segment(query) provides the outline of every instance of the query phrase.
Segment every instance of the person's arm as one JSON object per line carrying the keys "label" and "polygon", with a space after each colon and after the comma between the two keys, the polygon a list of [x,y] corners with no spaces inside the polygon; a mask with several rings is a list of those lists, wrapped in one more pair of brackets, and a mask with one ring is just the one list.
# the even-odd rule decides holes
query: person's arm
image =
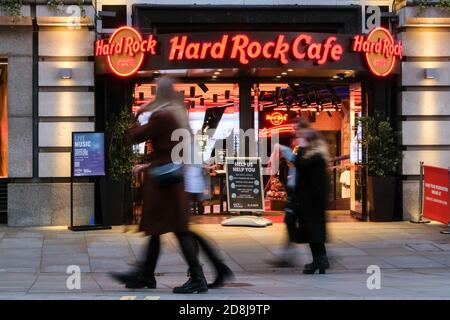
{"label": "person's arm", "polygon": [[282,145],[279,146],[282,157],[283,157],[289,162],[294,162],[295,160],[295,156],[293,152],[293,150],[286,146]]}
{"label": "person's arm", "polygon": [[147,124],[140,126],[135,126],[129,129],[129,138],[132,143],[141,143],[150,140],[159,135],[163,132],[169,127],[168,122],[166,117],[158,113],[151,116]]}

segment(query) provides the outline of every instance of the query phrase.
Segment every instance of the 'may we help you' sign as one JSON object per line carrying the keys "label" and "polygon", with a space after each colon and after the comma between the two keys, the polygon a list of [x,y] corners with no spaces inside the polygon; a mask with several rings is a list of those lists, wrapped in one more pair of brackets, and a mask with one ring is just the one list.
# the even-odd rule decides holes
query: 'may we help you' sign
{"label": "'may we help you' sign", "polygon": [[264,211],[264,190],[262,184],[261,162],[260,158],[244,157],[226,157],[226,172],[228,207],[229,211]]}

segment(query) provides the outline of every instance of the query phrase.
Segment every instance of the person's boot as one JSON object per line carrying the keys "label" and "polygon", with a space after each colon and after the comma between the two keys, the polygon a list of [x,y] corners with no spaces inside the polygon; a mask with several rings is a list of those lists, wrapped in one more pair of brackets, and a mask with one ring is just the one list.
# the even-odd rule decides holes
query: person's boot
{"label": "person's boot", "polygon": [[154,275],[150,275],[145,273],[141,268],[137,268],[129,272],[111,272],[109,273],[111,277],[120,283],[125,284],[125,287],[131,289],[138,289],[143,288],[156,289],[156,280]]}
{"label": "person's boot", "polygon": [[217,274],[216,278],[212,284],[208,284],[208,288],[216,288],[223,287],[226,281],[231,281],[235,278],[234,274],[230,268],[224,263],[220,262],[215,265],[215,266],[217,273]]}
{"label": "person's boot", "polygon": [[190,277],[188,281],[180,287],[176,287],[173,289],[173,293],[187,294],[194,293],[206,293],[208,290],[207,282],[201,267],[197,267],[195,268],[189,269],[189,273]]}
{"label": "person's boot", "polygon": [[313,257],[313,262],[305,265],[304,268],[303,273],[306,274],[314,274],[318,269],[320,274],[325,274],[325,270],[329,268],[330,267],[329,262],[329,261],[326,254],[322,255],[320,255]]}

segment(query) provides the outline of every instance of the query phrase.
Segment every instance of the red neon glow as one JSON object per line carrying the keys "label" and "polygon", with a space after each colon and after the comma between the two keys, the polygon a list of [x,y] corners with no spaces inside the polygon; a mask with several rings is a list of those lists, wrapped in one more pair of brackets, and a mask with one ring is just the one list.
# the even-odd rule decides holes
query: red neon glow
{"label": "red neon glow", "polygon": [[[365,58],[371,72],[378,76],[385,76],[391,73],[395,65],[396,58],[402,59],[402,46],[401,42],[395,43],[395,42],[390,32],[386,28],[378,27],[369,32],[365,41],[364,36],[358,35],[354,37],[353,47],[353,51],[358,52],[365,52]],[[381,34],[381,37],[376,38],[376,34]]]}
{"label": "red neon glow", "polygon": [[273,113],[266,115],[265,119],[271,122],[272,125],[277,126],[287,121],[287,114],[284,114],[284,115],[279,112],[273,112]]}
{"label": "red neon glow", "polygon": [[142,35],[133,28],[126,26],[118,28],[111,36],[107,44],[104,40],[96,40],[95,56],[107,56],[108,65],[115,74],[122,77],[127,77],[136,73],[140,68],[144,59],[145,53],[156,54],[156,47],[157,43],[151,34],[147,39],[143,40]]}
{"label": "red neon glow", "polygon": [[225,52],[230,52],[230,59],[235,59],[244,65],[249,64],[251,60],[262,58],[277,60],[283,64],[289,63],[288,59],[291,55],[296,59],[301,60],[306,59],[314,61],[317,64],[323,64],[327,61],[336,61],[340,60],[343,52],[343,47],[337,42],[337,38],[332,36],[327,38],[323,43],[313,42],[311,36],[303,34],[299,34],[291,44],[285,41],[285,35],[278,35],[274,41],[263,42],[253,41],[246,34],[239,34],[231,37],[227,34],[223,34],[219,41],[213,42],[189,42],[188,36],[173,36],[170,41],[171,46],[169,56],[169,61],[192,60],[219,59],[225,59]]}
{"label": "red neon glow", "polygon": [[287,124],[267,129],[262,129],[259,135],[259,137],[263,137],[262,138],[266,137],[270,137],[275,133],[281,134],[286,133],[293,133],[296,131],[295,130],[292,124]]}

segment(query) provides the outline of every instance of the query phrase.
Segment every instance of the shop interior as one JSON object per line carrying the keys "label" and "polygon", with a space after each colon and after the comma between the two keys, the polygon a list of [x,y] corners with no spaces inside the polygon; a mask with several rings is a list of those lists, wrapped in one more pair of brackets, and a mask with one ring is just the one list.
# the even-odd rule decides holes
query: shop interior
{"label": "shop interior", "polygon": [[[361,175],[361,153],[358,143],[358,134],[357,118],[363,111],[361,97],[361,84],[355,80],[352,71],[320,71],[312,76],[305,70],[285,69],[287,70],[257,70],[259,77],[253,77],[251,83],[251,107],[254,116],[255,140],[267,139],[267,146],[273,134],[278,133],[280,143],[290,147],[294,134],[292,119],[298,117],[307,119],[311,126],[320,131],[328,144],[331,159],[328,166],[330,181],[329,203],[328,208],[330,215],[337,217],[352,217],[352,212],[361,212],[362,194],[360,179]],[[239,79],[235,77],[236,69],[210,69],[206,70],[167,70],[153,71],[151,75],[170,74],[178,79],[175,88],[183,99],[188,112],[191,129],[194,134],[203,133],[202,159],[210,165],[205,175],[207,180],[201,214],[212,216],[228,214],[226,203],[226,189],[223,178],[225,174],[223,164],[224,156],[236,156],[239,150],[240,100]],[[267,216],[283,212],[286,199],[285,185],[286,178],[281,169],[264,176],[266,211]],[[137,112],[141,105],[153,99],[156,93],[156,87],[151,77],[143,77],[142,73],[135,81],[133,96],[133,112]],[[141,154],[151,153],[151,147],[147,142],[136,147],[136,151]],[[140,199],[134,198],[135,215],[139,215]],[[139,189],[140,183],[139,179],[135,179],[135,191]],[[207,129],[215,129],[214,134],[207,135]],[[256,156],[271,156],[259,154],[256,149]],[[225,143],[231,139],[232,143]]]}

